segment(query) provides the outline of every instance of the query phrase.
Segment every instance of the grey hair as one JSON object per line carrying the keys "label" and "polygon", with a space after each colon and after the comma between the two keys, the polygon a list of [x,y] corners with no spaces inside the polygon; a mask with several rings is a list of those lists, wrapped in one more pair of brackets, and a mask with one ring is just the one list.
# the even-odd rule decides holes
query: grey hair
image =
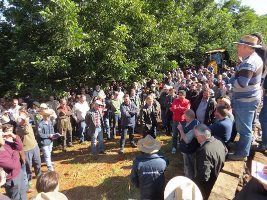
{"label": "grey hair", "polygon": [[189,109],[185,111],[185,115],[190,118],[193,119],[195,119],[195,112],[191,109]]}
{"label": "grey hair", "polygon": [[198,131],[200,135],[203,135],[207,138],[205,139],[209,139],[211,136],[211,130],[204,124],[199,124],[194,127],[194,129]]}

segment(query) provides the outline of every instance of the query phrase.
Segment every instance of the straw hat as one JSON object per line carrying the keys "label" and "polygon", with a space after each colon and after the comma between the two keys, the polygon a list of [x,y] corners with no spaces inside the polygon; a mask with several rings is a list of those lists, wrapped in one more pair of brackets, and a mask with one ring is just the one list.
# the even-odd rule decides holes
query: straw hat
{"label": "straw hat", "polygon": [[249,35],[245,35],[237,42],[233,42],[236,44],[246,45],[251,47],[254,48],[261,48],[262,46],[257,44],[258,40],[259,39],[255,36]]}
{"label": "straw hat", "polygon": [[146,137],[139,140],[137,144],[137,146],[138,150],[139,150],[145,153],[152,154],[158,152],[160,150],[161,146],[160,142],[155,139],[150,135],[147,135]]}
{"label": "straw hat", "polygon": [[48,105],[45,103],[41,103],[40,106],[41,109],[48,109]]}
{"label": "straw hat", "polygon": [[164,200],[203,200],[203,198],[201,193],[198,187],[193,181],[186,177],[182,176],[176,176],[169,181],[165,188],[164,195]]}

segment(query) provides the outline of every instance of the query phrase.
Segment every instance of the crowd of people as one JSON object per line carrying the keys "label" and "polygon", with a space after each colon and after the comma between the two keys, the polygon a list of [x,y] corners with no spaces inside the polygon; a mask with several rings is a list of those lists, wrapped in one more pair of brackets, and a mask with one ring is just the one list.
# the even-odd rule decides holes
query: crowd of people
{"label": "crowd of people", "polygon": [[[0,168],[4,170],[6,195],[13,200],[27,200],[27,191],[31,191],[32,167],[34,167],[37,179],[37,189],[39,193],[35,199],[45,199],[52,195],[58,195],[60,199],[68,199],[57,190],[58,182],[51,156],[54,140],[60,141],[63,153],[72,145],[75,137],[80,144],[86,140],[91,141],[91,152],[96,160],[99,154],[106,154],[104,137],[108,141],[119,137],[120,141],[118,154],[124,154],[128,140],[132,148],[137,148],[143,153],[134,160],[131,176],[132,183],[140,189],[141,199],[164,199],[164,172],[169,164],[166,158],[158,153],[161,145],[156,139],[159,132],[171,136],[172,142],[171,153],[176,155],[177,151],[182,152],[184,163],[184,174],[198,186],[204,199],[207,199],[220,171],[224,165],[225,159],[246,161],[251,149],[251,144],[256,142],[260,136],[258,132],[253,131],[253,125],[263,96],[262,108],[260,116],[262,142],[258,147],[259,152],[267,150],[267,110],[267,81],[263,75],[264,60],[255,52],[260,46],[261,38],[256,35],[245,35],[237,43],[237,52],[241,62],[234,68],[215,74],[213,67],[207,66],[184,68],[178,68],[167,73],[161,82],[154,79],[134,83],[129,87],[113,81],[105,91],[98,84],[94,90],[85,86],[69,91],[65,97],[57,100],[52,95],[47,102],[34,99],[29,95],[24,98],[16,98],[9,100],[4,98],[0,98]],[[41,174],[41,158],[40,149],[49,172]],[[237,133],[239,134],[235,152],[229,153],[231,144],[235,141]],[[137,130],[144,137],[137,142],[135,136]],[[46,179],[54,179],[49,186]],[[264,90],[262,94],[262,82]]]}

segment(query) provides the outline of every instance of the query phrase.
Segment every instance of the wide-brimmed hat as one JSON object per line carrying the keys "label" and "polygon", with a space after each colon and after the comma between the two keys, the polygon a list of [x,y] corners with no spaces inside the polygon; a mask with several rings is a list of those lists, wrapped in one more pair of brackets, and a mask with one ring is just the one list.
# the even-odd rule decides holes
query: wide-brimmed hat
{"label": "wide-brimmed hat", "polygon": [[245,35],[237,42],[233,42],[236,44],[246,45],[251,47],[254,48],[261,48],[262,46],[258,44],[257,45],[258,39],[256,36],[249,35]]}
{"label": "wide-brimmed hat", "polygon": [[159,151],[161,147],[161,143],[155,139],[150,135],[147,135],[146,137],[139,140],[137,144],[137,146],[138,150],[139,150],[145,153],[151,154],[155,153]]}
{"label": "wide-brimmed hat", "polygon": [[99,100],[96,100],[95,103],[96,105],[100,105],[103,106],[103,102]]}
{"label": "wide-brimmed hat", "polygon": [[182,176],[177,176],[173,178],[167,183],[167,184],[165,188],[164,195],[164,200],[183,200],[187,199],[194,200],[203,200],[202,194],[201,193],[198,187],[193,181],[186,177]]}
{"label": "wide-brimmed hat", "polygon": [[40,106],[41,109],[48,109],[48,105],[45,103],[41,103]]}
{"label": "wide-brimmed hat", "polygon": [[221,100],[230,106],[231,106],[231,102],[230,99],[226,98],[222,98]]}

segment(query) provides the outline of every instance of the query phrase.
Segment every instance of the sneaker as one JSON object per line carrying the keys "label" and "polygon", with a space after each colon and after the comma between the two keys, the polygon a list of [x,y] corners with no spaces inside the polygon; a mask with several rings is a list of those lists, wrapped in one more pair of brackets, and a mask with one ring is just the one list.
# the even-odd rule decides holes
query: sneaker
{"label": "sneaker", "polygon": [[124,149],[122,147],[118,152],[118,154],[124,154]]}
{"label": "sneaker", "polygon": [[265,152],[267,149],[267,145],[259,145],[256,149],[256,151],[261,152]]}
{"label": "sneaker", "polygon": [[104,155],[108,154],[104,151],[100,151],[99,154]]}
{"label": "sneaker", "polygon": [[243,156],[239,156],[235,154],[228,154],[227,157],[229,160],[236,161],[247,161],[247,157],[245,155],[245,157]]}
{"label": "sneaker", "polygon": [[176,148],[173,147],[171,153],[174,154],[176,153]]}
{"label": "sneaker", "polygon": [[136,143],[132,141],[131,143],[131,147],[134,148],[138,147],[137,146]]}

